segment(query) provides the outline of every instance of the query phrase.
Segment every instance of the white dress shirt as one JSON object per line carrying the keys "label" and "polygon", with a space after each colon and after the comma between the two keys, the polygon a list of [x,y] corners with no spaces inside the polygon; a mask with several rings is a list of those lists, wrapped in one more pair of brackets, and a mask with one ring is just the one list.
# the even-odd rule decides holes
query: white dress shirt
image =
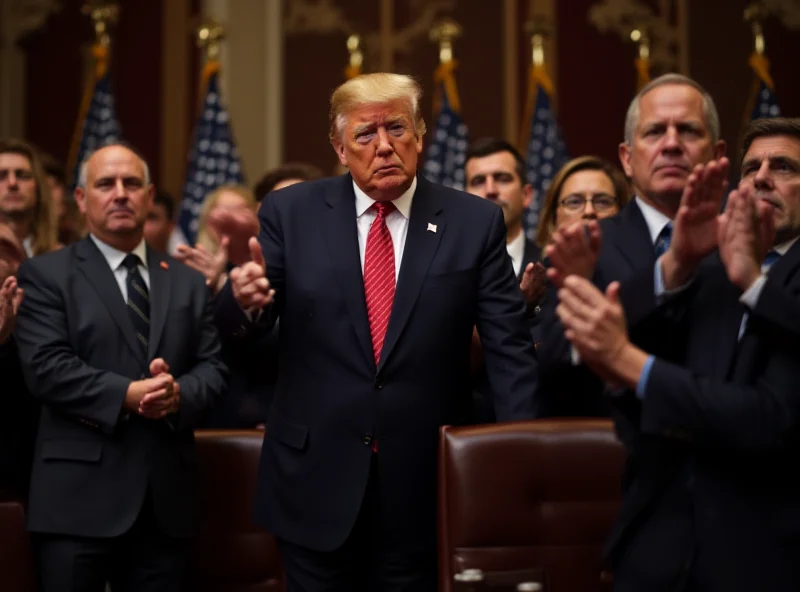
{"label": "white dress shirt", "polygon": [[[392,239],[395,258],[395,276],[396,282],[398,277],[408,230],[408,225],[412,200],[417,186],[417,180],[415,176],[408,190],[392,202],[395,206],[395,210],[389,213],[385,220]],[[367,239],[370,228],[377,216],[377,212],[370,207],[377,202],[366,195],[354,182],[353,185],[356,198],[356,210],[360,259],[363,275]]]}
{"label": "white dress shirt", "polygon": [[672,220],[667,216],[637,196],[634,198],[644,218],[651,238],[651,242],[654,246],[662,231]]}
{"label": "white dress shirt", "polygon": [[33,235],[29,235],[23,239],[22,244],[24,250],[28,258],[29,258],[34,256],[33,247],[34,239]]}
{"label": "white dress shirt", "polygon": [[526,242],[524,231],[520,230],[517,236],[511,241],[506,243],[507,252],[511,258],[514,271],[516,277],[519,277],[522,270],[522,266]]}
{"label": "white dress shirt", "polygon": [[[106,260],[113,273],[122,294],[124,300],[127,304],[128,299],[126,282],[128,273],[127,269],[123,266],[123,262],[128,253],[119,250],[105,243],[92,234],[89,235]],[[150,288],[149,273],[147,266],[147,256],[145,242],[144,238],[131,253],[138,256],[140,260],[139,271],[148,289]]]}

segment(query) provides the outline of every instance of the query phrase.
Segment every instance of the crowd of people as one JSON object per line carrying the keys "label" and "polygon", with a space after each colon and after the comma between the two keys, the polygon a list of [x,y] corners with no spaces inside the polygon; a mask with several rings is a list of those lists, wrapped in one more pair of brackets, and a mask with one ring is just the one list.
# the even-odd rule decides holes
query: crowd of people
{"label": "crowd of people", "polygon": [[[695,80],[673,73],[657,78],[638,92],[628,108],[617,165],[588,154],[571,160],[556,173],[546,195],[537,196],[526,180],[524,161],[514,146],[499,138],[478,139],[464,156],[465,192],[437,185],[416,174],[426,135],[418,84],[408,76],[382,73],[357,76],[336,89],[331,98],[329,141],[345,174],[328,178],[309,164],[290,164],[265,174],[255,187],[221,186],[204,198],[195,245],[174,245],[175,202],[156,188],[145,160],[132,145],[112,144],[97,148],[82,162],[73,197],[56,162],[19,140],[0,139],[0,343],[6,410],[0,417],[0,485],[24,497],[42,591],[179,590],[197,515],[195,428],[264,429],[254,521],[277,537],[288,591],[434,591],[437,585],[436,504],[438,430],[441,426],[559,417],[611,417],[628,454],[621,509],[604,553],[618,591],[800,590],[800,484],[790,467],[800,448],[800,310],[800,119],[775,118],[752,121],[739,156],[726,148],[713,98]],[[535,242],[523,231],[523,215],[535,198],[543,204]],[[730,159],[741,163],[741,179],[730,183]]]}

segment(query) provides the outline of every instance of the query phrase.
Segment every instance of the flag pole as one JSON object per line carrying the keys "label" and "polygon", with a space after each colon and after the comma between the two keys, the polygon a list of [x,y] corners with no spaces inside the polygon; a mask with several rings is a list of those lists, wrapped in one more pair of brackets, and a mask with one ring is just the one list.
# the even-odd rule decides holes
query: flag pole
{"label": "flag pole", "polygon": [[454,40],[462,35],[462,27],[456,22],[450,19],[444,19],[431,29],[429,33],[430,40],[439,44],[439,65],[434,73],[435,87],[433,106],[435,114],[441,110],[442,102],[442,88],[443,86],[446,98],[452,110],[456,113],[460,113],[460,102],[455,80],[454,72],[458,65],[453,53]]}
{"label": "flag pole", "polygon": [[519,148],[521,153],[525,153],[528,140],[528,133],[534,113],[537,92],[540,86],[554,101],[555,97],[554,86],[546,68],[545,49],[545,42],[552,32],[551,24],[543,17],[537,16],[526,22],[523,30],[530,35],[531,49],[531,64],[529,68],[528,90],[525,105],[525,113],[523,119],[523,124],[520,129]]}
{"label": "flag pole", "polygon": [[344,72],[346,80],[349,80],[358,76],[362,73],[363,57],[363,53],[361,50],[361,40],[360,36],[356,34],[352,34],[347,38],[346,45],[349,52],[349,63]]}
{"label": "flag pole", "polygon": [[637,44],[638,50],[638,54],[634,62],[637,75],[637,92],[641,90],[650,82],[650,38],[646,31],[641,27],[637,27],[631,31],[630,37],[633,42]]}
{"label": "flag pole", "polygon": [[[95,40],[92,46],[93,66],[92,73],[87,81],[82,98],[77,121],[67,159],[67,171],[75,170],[79,164],[77,161],[79,154],[84,123],[91,104],[95,85],[108,72],[110,46],[111,42],[109,30],[111,25],[117,24],[120,10],[119,5],[113,2],[86,2],[82,7],[81,12],[92,19],[95,36]],[[73,184],[78,180],[73,179]]]}

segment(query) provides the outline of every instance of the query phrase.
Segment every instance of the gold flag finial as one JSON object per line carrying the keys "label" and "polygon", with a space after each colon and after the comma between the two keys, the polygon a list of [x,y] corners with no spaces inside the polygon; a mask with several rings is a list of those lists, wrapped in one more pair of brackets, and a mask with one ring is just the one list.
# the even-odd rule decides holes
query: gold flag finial
{"label": "gold flag finial", "polygon": [[754,44],[755,52],[759,55],[765,54],[765,41],[763,31],[763,23],[766,15],[762,5],[758,2],[753,2],[747,6],[744,12],[744,20],[751,25],[754,37]]}
{"label": "gold flag finial", "polygon": [[360,36],[356,34],[352,34],[347,39],[347,46],[350,56],[349,64],[352,69],[356,69],[360,71],[363,63],[363,53],[361,49],[361,40]]}
{"label": "gold flag finial", "polygon": [[539,15],[535,15],[524,24],[524,31],[530,36],[532,49],[532,62],[534,66],[544,66],[545,62],[545,41],[552,33],[552,24],[546,17]]}
{"label": "gold flag finial", "polygon": [[462,28],[458,23],[451,19],[444,19],[431,29],[429,33],[430,40],[439,44],[439,53],[440,63],[443,64],[453,61],[453,41],[462,35]]}
{"label": "gold flag finial", "polygon": [[208,62],[219,59],[220,44],[225,35],[223,26],[213,19],[205,19],[200,22],[196,29],[196,45],[204,51],[205,60]]}
{"label": "gold flag finial", "polygon": [[81,10],[83,14],[89,16],[93,22],[97,44],[103,47],[108,48],[110,44],[109,27],[117,23],[119,18],[120,7],[116,2],[108,1],[89,1],[84,4]]}

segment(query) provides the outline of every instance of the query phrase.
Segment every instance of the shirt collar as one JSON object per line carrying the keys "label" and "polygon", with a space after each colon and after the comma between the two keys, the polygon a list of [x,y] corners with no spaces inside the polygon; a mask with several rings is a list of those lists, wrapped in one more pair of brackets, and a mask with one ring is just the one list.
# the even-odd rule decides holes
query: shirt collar
{"label": "shirt collar", "polygon": [[33,257],[34,255],[33,251],[34,241],[34,236],[31,234],[24,238],[22,242],[23,249],[28,257]]}
{"label": "shirt collar", "polygon": [[[95,235],[90,233],[91,238],[109,264],[109,265],[114,272],[121,266],[128,253],[117,249],[98,239]],[[147,257],[146,244],[143,237],[140,243],[130,252],[138,256],[142,265],[147,269]]]}
{"label": "shirt collar", "polygon": [[525,233],[521,229],[517,236],[511,242],[507,243],[507,251],[514,261],[520,260],[521,261],[524,256],[525,246]]}
{"label": "shirt collar", "polygon": [[795,238],[775,246],[771,249],[776,252],[782,256],[786,254],[788,251],[800,237],[795,237]]}
{"label": "shirt collar", "polygon": [[[400,213],[407,219],[409,219],[412,200],[417,186],[417,179],[415,175],[409,188],[399,197],[392,202]],[[361,217],[376,201],[369,197],[359,187],[353,180],[353,186],[356,198],[356,209],[357,217]]]}
{"label": "shirt collar", "polygon": [[636,195],[635,200],[646,222],[652,243],[654,244],[665,227],[673,221],[670,218]]}

